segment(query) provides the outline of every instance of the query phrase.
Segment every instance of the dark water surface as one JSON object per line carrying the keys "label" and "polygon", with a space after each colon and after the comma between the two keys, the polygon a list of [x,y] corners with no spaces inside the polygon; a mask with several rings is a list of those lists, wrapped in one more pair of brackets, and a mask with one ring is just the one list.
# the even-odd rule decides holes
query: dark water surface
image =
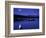
{"label": "dark water surface", "polygon": [[17,29],[19,29],[19,25],[21,24],[21,29],[39,29],[39,19],[38,18],[34,18],[34,21],[30,21],[26,20],[22,21],[18,21],[14,22],[14,30]]}

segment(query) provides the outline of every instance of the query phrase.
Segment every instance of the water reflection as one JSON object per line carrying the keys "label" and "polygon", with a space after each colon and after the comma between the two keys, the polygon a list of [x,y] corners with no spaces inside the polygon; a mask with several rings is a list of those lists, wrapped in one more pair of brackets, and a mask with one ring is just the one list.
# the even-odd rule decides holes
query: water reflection
{"label": "water reflection", "polygon": [[29,16],[31,17],[27,16],[28,17],[24,16],[18,16],[14,15],[14,29],[17,29],[15,30],[20,29],[38,29],[39,27],[39,17],[37,16],[31,16],[33,17]]}

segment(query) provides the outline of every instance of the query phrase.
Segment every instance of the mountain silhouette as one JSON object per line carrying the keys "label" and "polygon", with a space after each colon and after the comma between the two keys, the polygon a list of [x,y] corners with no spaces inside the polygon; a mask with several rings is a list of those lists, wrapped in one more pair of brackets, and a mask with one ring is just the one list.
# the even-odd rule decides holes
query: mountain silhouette
{"label": "mountain silhouette", "polygon": [[14,21],[22,21],[26,20],[30,21],[34,21],[34,18],[39,18],[39,16],[31,15],[27,16],[21,15],[14,15]]}

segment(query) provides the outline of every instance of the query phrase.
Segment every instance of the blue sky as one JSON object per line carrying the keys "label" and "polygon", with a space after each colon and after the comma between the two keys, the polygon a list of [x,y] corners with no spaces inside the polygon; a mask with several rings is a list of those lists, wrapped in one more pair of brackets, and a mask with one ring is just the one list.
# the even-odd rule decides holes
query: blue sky
{"label": "blue sky", "polygon": [[24,16],[33,15],[39,16],[39,9],[35,9],[29,8],[14,8],[14,14],[21,15],[26,15]]}

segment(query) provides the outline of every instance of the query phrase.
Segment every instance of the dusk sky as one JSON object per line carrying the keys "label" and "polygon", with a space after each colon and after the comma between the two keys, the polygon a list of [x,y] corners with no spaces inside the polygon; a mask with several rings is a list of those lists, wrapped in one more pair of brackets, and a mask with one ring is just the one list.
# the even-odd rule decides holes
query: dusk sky
{"label": "dusk sky", "polygon": [[26,15],[24,16],[31,15],[36,15],[37,16],[38,15],[39,17],[39,9],[35,9],[29,8],[14,8],[14,14],[21,15]]}

